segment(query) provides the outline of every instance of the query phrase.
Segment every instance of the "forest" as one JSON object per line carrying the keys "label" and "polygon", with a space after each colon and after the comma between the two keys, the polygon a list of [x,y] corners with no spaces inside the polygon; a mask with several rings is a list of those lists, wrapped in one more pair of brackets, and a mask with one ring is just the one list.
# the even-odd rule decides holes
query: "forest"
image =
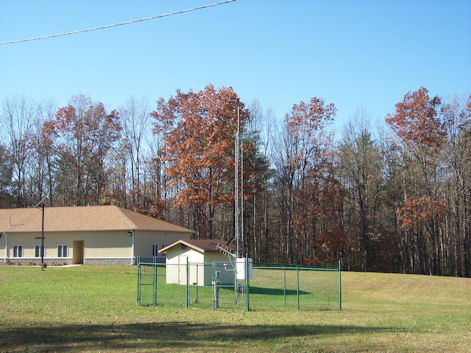
{"label": "forest", "polygon": [[0,203],[2,208],[33,207],[46,196],[46,206],[116,205],[193,229],[197,238],[231,239],[235,232],[235,138],[239,120],[241,138],[240,175],[241,222],[244,248],[256,262],[335,266],[340,259],[345,270],[407,273],[471,277],[471,99],[432,97],[424,87],[406,93],[400,102],[391,102],[390,112],[376,129],[371,128],[369,115],[362,108],[337,132],[333,127],[337,112],[335,104],[318,97],[295,103],[281,121],[269,110],[264,110],[257,101],[243,103],[231,87],[216,88],[210,84],[200,91],[177,92],[169,98],[160,98],[151,104],[144,99],[131,98],[121,106],[109,111],[102,103],[82,94],[71,97],[68,105],[60,107],[47,100],[40,101],[21,96],[5,97],[0,104]]}

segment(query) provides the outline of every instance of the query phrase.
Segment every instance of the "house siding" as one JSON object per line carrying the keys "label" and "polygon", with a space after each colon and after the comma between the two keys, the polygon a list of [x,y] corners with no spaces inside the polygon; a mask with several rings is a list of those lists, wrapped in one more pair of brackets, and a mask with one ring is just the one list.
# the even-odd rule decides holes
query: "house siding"
{"label": "house siding", "polygon": [[[72,263],[74,249],[73,245],[74,241],[83,241],[83,264],[134,264],[132,253],[132,237],[128,235],[128,230],[118,230],[116,231],[79,231],[57,232],[46,232],[44,242],[44,261],[49,264],[68,264]],[[35,247],[41,244],[41,232],[13,232],[2,235],[0,244],[2,244],[0,263],[27,264],[41,264],[41,257],[35,257]],[[157,244],[161,245],[168,244],[180,239],[187,239],[191,238],[191,233],[187,232],[144,231],[136,230],[135,234],[134,255],[141,257],[141,261],[146,260],[152,260],[152,245]],[[14,245],[21,245],[23,249],[23,257],[13,257],[13,249]],[[58,257],[58,245],[66,245],[68,249],[67,257]]]}
{"label": "house siding", "polygon": [[[85,258],[82,264],[89,265],[131,265],[131,258]],[[27,258],[23,257],[21,258],[11,258],[6,262],[15,265],[41,265],[41,258]],[[59,258],[44,258],[44,262],[49,265],[68,265],[73,263],[71,258]]]}
{"label": "house siding", "polygon": [[[49,232],[45,234],[44,245],[44,258],[48,260],[71,262],[73,255],[73,241],[84,241],[84,260],[95,258],[101,259],[118,258],[126,258],[130,259],[132,255],[131,237],[124,231],[79,231],[75,232]],[[17,261],[36,260],[41,258],[35,258],[35,247],[41,244],[41,233],[37,232],[22,232],[20,233],[8,233],[8,240],[7,259],[11,261]],[[19,245],[23,246],[23,258],[13,258],[13,245]],[[66,245],[68,249],[67,257],[58,258],[58,245]]]}
{"label": "house siding", "polygon": [[[135,255],[140,257],[140,262],[152,262],[153,258],[152,247],[154,245],[159,245],[159,251],[164,245],[168,245],[177,241],[181,239],[190,239],[192,234],[188,232],[175,232],[157,231],[153,231],[135,230]],[[162,261],[166,258],[163,256],[158,256]]]}

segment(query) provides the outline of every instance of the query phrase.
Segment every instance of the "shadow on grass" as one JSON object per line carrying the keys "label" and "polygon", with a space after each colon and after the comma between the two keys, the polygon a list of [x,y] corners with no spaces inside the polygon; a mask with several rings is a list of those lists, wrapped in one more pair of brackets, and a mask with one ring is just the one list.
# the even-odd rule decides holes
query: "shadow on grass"
{"label": "shadow on grass", "polygon": [[[273,295],[282,296],[284,295],[284,291],[283,289],[275,288],[255,287],[250,286],[250,294],[258,294]],[[297,295],[297,290],[290,289],[286,289],[286,295]],[[312,293],[300,290],[299,293],[301,295],[311,294]]]}
{"label": "shadow on grass", "polygon": [[278,338],[332,335],[385,332],[391,332],[395,329],[389,328],[350,326],[289,325],[234,325],[176,322],[166,323],[145,323],[117,325],[53,325],[46,327],[25,327],[0,330],[0,351],[18,351],[39,352],[62,351],[80,351],[91,349],[99,351],[105,349],[115,350],[138,349],[183,349],[187,348],[210,349],[224,349],[231,350],[235,344],[241,341],[249,344],[257,341],[261,342]]}
{"label": "shadow on grass", "polygon": [[[283,296],[285,292],[282,288],[274,288],[264,287],[250,286],[250,294],[261,294],[272,295]],[[227,293],[232,293],[235,289],[231,286],[227,286],[225,287],[220,287],[220,291]],[[297,290],[293,289],[286,289],[286,295],[297,295]],[[299,293],[300,295],[313,294],[311,293],[306,291],[300,290]],[[212,288],[209,288],[210,293],[212,294]],[[192,286],[191,288],[196,288],[196,286]],[[241,289],[242,291],[242,287],[238,287]],[[204,287],[207,288],[209,287]]]}

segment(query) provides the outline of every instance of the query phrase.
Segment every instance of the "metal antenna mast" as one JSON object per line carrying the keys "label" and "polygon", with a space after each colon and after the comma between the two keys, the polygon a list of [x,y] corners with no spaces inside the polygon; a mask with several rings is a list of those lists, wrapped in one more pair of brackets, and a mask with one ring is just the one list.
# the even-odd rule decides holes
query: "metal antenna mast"
{"label": "metal antenna mast", "polygon": [[235,143],[235,225],[236,255],[236,259],[239,258],[239,175],[238,174],[239,155],[239,107],[237,107],[237,129]]}
{"label": "metal antenna mast", "polygon": [[235,228],[235,232],[236,248],[235,259],[234,296],[235,304],[238,305],[238,283],[237,262],[239,258],[239,183],[238,185],[239,179],[238,171],[239,155],[239,122],[239,107],[237,107],[237,129],[235,143],[235,218],[234,222]]}
{"label": "metal antenna mast", "polygon": [[243,141],[240,145],[241,167],[241,177],[240,175],[241,183],[241,211],[240,209],[241,217],[241,221],[240,219],[241,224],[240,227],[241,227],[240,231],[241,243],[241,253],[242,257],[244,256],[244,252],[245,248],[244,244],[244,165],[243,167],[244,160]]}

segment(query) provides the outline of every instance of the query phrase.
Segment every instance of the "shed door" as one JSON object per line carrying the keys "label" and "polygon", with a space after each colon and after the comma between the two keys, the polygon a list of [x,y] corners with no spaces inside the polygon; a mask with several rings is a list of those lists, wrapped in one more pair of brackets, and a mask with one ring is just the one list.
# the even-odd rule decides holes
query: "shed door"
{"label": "shed door", "polygon": [[187,282],[186,275],[186,268],[188,260],[188,256],[180,256],[179,254],[178,259],[178,283],[181,284],[186,285],[186,280]]}

